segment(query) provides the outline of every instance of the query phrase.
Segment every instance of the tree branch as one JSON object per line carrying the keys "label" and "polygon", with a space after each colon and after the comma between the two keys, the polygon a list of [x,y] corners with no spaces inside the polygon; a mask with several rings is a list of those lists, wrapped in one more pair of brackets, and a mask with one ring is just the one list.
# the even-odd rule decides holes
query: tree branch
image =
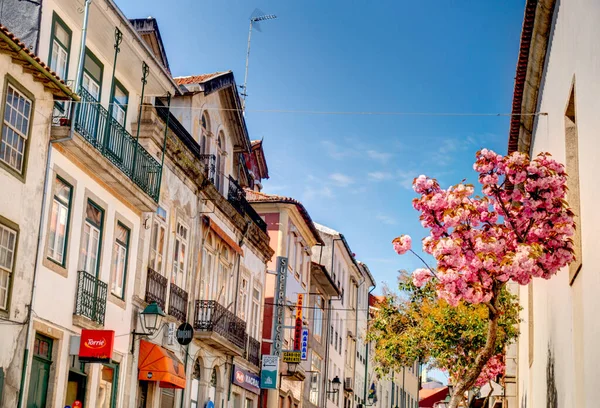
{"label": "tree branch", "polygon": [[424,259],[411,249],[409,251],[414,254],[417,258],[421,260],[422,263],[426,266],[436,279],[439,279],[437,275],[432,268],[428,265]]}

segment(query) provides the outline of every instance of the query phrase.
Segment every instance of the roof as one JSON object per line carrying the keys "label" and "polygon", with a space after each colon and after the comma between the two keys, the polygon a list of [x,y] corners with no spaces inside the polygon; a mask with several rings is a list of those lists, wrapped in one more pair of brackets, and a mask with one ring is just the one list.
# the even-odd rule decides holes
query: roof
{"label": "roof", "polygon": [[448,394],[448,387],[443,387],[441,388],[428,389],[422,388],[424,389],[419,390],[419,407],[425,408],[429,408],[433,407],[435,403],[444,400]]}
{"label": "roof", "polygon": [[174,79],[177,84],[180,85],[199,84],[204,83],[210,80],[218,77],[233,72],[230,70],[226,71],[223,71],[205,74],[201,74],[188,76],[175,77]]}
{"label": "roof", "polygon": [[246,198],[251,203],[278,203],[295,205],[314,237],[318,244],[325,245],[317,229],[308,212],[301,202],[293,198],[283,196],[268,194],[246,189]]}
{"label": "roof", "polygon": [[543,74],[549,37],[556,0],[527,0],[525,10],[520,42],[520,46],[516,71],[509,135],[508,154],[518,150],[529,153],[532,132],[536,116],[530,114],[537,113],[538,105],[539,88]]}
{"label": "roof", "polygon": [[373,294],[369,295],[369,306],[371,307],[375,307],[379,305],[381,303],[385,301],[385,296],[383,296],[371,295]]}
{"label": "roof", "polygon": [[362,269],[366,274],[372,284],[368,286],[372,287],[376,287],[376,283],[374,278],[370,271],[369,267],[363,262],[362,261],[358,261],[356,262],[360,265]]}
{"label": "roof", "polygon": [[130,19],[129,21],[142,38],[145,41],[156,57],[170,73],[170,70],[167,55],[158,26],[156,18],[151,17],[140,19]]}
{"label": "roof", "polygon": [[336,235],[341,239],[347,252],[352,260],[357,269],[359,273],[362,272],[362,268],[360,267],[358,262],[356,259],[355,255],[350,248],[348,243],[343,234],[329,227],[316,223],[315,224],[317,229],[325,234],[333,236]]}
{"label": "roof", "polygon": [[35,80],[43,83],[44,87],[56,97],[60,99],[70,99],[79,100],[79,97],[67,85],[63,79],[62,79],[32,51],[18,38],[3,25],[0,25],[0,52],[7,53],[11,55],[14,59],[24,62],[23,66],[23,70],[33,75]]}

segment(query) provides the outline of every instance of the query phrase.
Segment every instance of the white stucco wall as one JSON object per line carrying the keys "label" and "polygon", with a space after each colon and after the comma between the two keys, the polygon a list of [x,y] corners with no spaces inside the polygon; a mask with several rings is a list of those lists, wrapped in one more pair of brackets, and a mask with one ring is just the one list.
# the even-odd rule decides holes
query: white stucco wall
{"label": "white stucco wall", "polygon": [[0,54],[0,76],[3,91],[1,101],[4,106],[6,78],[9,76],[34,96],[34,108],[31,118],[31,128],[27,157],[26,175],[24,181],[0,165],[0,217],[19,226],[16,256],[14,260],[13,277],[10,289],[8,311],[0,311],[0,318],[9,320],[14,323],[7,322],[0,325],[0,365],[5,371],[5,380],[2,406],[15,406],[20,379],[25,340],[26,322],[30,302],[38,234],[47,150],[50,132],[51,113],[54,104],[52,94],[46,91],[40,82],[35,82],[30,74],[23,72],[23,66],[11,62],[11,57],[5,54]]}
{"label": "white stucco wall", "polygon": [[597,159],[600,148],[596,130],[600,127],[600,98],[600,66],[597,61],[600,54],[600,27],[596,23],[600,17],[600,3],[591,0],[557,1],[554,24],[547,56],[547,65],[540,93],[540,111],[549,114],[538,118],[533,137],[533,153],[550,152],[556,160],[565,163],[565,131],[564,116],[572,84],[574,83],[577,126],[578,130],[581,219],[580,228],[582,236],[582,268],[571,287],[569,283],[569,272],[565,268],[549,281],[535,279],[533,286],[533,339],[534,353],[531,368],[529,367],[528,308],[528,287],[521,287],[520,291],[524,322],[521,326],[521,335],[519,339],[518,402],[521,407],[543,407],[555,392],[558,398],[556,407],[595,407],[600,399],[600,379],[597,368],[600,357],[600,350],[597,346],[600,323],[594,313],[600,306],[600,276],[595,270],[600,260],[600,253],[597,249],[597,234],[600,229],[600,214],[594,209],[600,195],[596,178],[600,170],[600,163]]}

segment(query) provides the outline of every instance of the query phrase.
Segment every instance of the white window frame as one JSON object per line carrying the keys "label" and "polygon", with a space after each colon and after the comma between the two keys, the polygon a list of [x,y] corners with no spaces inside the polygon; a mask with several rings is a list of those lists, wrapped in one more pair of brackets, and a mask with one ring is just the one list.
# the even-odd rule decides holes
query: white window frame
{"label": "white window frame", "polygon": [[[99,273],[99,268],[101,253],[101,246],[102,232],[105,214],[103,209],[88,199],[86,202],[84,212],[84,224],[82,240],[80,250],[80,254],[79,269],[95,276]],[[100,226],[92,224],[88,219],[86,215],[88,205],[91,205],[100,211]],[[95,257],[89,256],[95,252]]]}
{"label": "white window frame", "polygon": [[[68,183],[58,176],[55,175],[54,182],[60,182],[69,189],[69,194],[68,201],[57,195],[57,191],[56,184],[53,184],[53,198],[50,218],[47,253],[47,257],[53,261],[63,266],[65,265],[65,256],[67,252],[68,237],[70,218],[70,212],[73,194],[73,186]],[[60,237],[59,230],[63,230],[62,240],[58,238]]]}
{"label": "white window frame", "polygon": [[[253,286],[253,290],[251,300],[251,334],[254,339],[260,340],[260,331],[262,327],[261,322],[261,315],[262,293],[262,287],[255,283]],[[258,297],[253,296],[256,291],[258,293]]]}
{"label": "white window frame", "polygon": [[[150,252],[149,267],[160,274],[164,276],[165,252],[167,245],[168,238],[166,222],[156,213],[154,217],[150,240]],[[160,232],[162,229],[163,238],[162,247],[159,248],[160,244]]]}
{"label": "white window frame", "polygon": [[[119,222],[117,222],[115,230],[115,236],[113,248],[113,263],[111,266],[111,293],[124,300],[125,295],[127,267],[129,247],[131,240],[131,229]],[[127,242],[123,242],[118,239],[116,232],[120,226],[122,228],[127,232]]]}
{"label": "white window frame", "polygon": [[[173,255],[172,262],[172,269],[171,282],[178,286],[180,288],[185,290],[185,287],[187,275],[187,262],[189,250],[189,236],[190,230],[186,223],[185,223],[179,218],[176,223],[176,227],[174,237]],[[181,254],[181,248],[183,248],[183,254]],[[181,234],[183,230],[186,234]],[[182,255],[183,259],[180,259]]]}
{"label": "white window frame", "polygon": [[4,224],[0,223],[0,310],[8,310],[8,302],[10,295],[10,291],[14,270],[15,260],[15,256],[17,248],[18,238],[18,231]]}
{"label": "white window frame", "polygon": [[[32,112],[34,107],[32,99],[27,96],[11,83],[7,82],[6,93],[3,99],[4,107],[0,140],[0,160],[13,170],[19,174],[23,174],[27,152],[29,135],[31,127]],[[9,104],[9,96],[12,100]]]}

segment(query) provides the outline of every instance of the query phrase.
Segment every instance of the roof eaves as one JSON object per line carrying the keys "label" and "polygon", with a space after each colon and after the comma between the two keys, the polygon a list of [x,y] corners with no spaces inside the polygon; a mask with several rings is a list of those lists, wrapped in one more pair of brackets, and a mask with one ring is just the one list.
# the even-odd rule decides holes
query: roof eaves
{"label": "roof eaves", "polygon": [[11,48],[29,63],[35,67],[40,73],[60,89],[66,98],[70,98],[76,101],[80,100],[79,96],[67,86],[63,79],[62,79],[53,71],[36,55],[32,51],[28,49],[26,45],[3,25],[0,25],[0,38],[6,42],[9,46]]}
{"label": "roof eaves", "polygon": [[543,76],[556,0],[527,0],[525,10],[520,42],[520,46],[516,72],[509,133],[508,154],[518,151],[530,153],[532,132],[537,116],[532,114],[537,113],[540,84]]}

